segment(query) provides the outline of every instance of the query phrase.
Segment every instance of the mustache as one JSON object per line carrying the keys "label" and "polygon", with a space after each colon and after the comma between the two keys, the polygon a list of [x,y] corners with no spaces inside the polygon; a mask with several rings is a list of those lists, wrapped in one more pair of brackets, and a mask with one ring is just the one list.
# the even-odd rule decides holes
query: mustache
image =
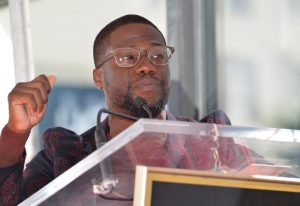
{"label": "mustache", "polygon": [[153,82],[160,85],[161,86],[165,85],[164,84],[164,83],[163,79],[159,76],[146,74],[128,83],[132,86],[140,84],[154,83]]}

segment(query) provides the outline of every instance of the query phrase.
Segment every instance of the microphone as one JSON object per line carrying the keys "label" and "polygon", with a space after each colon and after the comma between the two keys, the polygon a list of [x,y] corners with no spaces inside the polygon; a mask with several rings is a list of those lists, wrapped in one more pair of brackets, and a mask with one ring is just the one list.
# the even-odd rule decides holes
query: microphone
{"label": "microphone", "polygon": [[135,99],[135,101],[137,104],[138,105],[148,114],[148,118],[151,119],[152,117],[152,112],[151,112],[145,99],[139,96],[138,95]]}
{"label": "microphone", "polygon": [[[114,177],[112,169],[111,162],[110,158],[105,158],[100,164],[100,169],[102,177],[102,179],[98,185],[95,179],[95,182],[94,180],[93,191],[94,193],[100,195],[105,195],[111,193],[112,191],[118,183],[118,179]],[[96,129],[94,135],[95,140],[96,144],[96,147],[99,148],[104,145],[107,141],[106,135],[103,129],[100,125],[101,121],[101,117],[102,113],[106,113],[111,114],[125,118],[132,120],[138,120],[138,118],[133,116],[128,115],[117,112],[111,111],[105,108],[101,108],[103,109],[100,109],[97,115],[97,122]]]}

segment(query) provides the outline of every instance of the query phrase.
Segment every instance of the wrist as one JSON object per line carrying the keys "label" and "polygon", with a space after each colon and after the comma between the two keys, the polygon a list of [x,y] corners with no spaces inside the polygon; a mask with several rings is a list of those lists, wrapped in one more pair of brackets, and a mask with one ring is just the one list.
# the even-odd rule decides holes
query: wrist
{"label": "wrist", "polygon": [[19,138],[27,138],[29,135],[31,130],[21,130],[17,131],[13,129],[8,125],[10,124],[6,124],[2,130],[1,135],[1,136],[5,136]]}
{"label": "wrist", "polygon": [[4,130],[8,130],[5,132],[7,132],[14,135],[14,136],[16,135],[21,136],[25,136],[30,134],[31,129],[23,130],[18,130],[13,126],[14,125],[9,123],[11,122],[8,122],[3,129]]}
{"label": "wrist", "polygon": [[30,132],[24,133],[25,134],[16,133],[16,132],[12,130],[6,125],[2,130],[0,138],[0,156],[1,158],[0,163],[0,167],[5,167],[13,164],[19,161],[22,159],[22,155],[24,152],[25,148],[25,144],[29,136]]}

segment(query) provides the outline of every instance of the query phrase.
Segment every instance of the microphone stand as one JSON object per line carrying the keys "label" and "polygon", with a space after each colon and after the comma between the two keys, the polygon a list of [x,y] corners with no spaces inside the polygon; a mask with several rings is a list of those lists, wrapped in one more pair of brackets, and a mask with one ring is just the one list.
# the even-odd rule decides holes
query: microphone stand
{"label": "microphone stand", "polygon": [[[102,177],[102,178],[99,184],[95,183],[93,185],[93,191],[94,193],[99,195],[104,198],[103,195],[105,195],[111,193],[118,183],[118,179],[114,177],[110,158],[109,157],[100,162],[100,169]],[[97,149],[101,147],[108,142],[107,141],[106,135],[103,129],[100,125],[101,121],[101,117],[102,113],[106,113],[111,114],[132,120],[137,121],[139,118],[130,115],[124,114],[117,112],[111,111],[105,108],[101,108],[103,109],[100,109],[97,115],[97,122],[95,131],[94,136]],[[137,97],[135,100],[138,105],[144,110],[145,110],[148,115],[148,118],[152,118],[152,114],[148,106],[146,101],[141,97]],[[126,199],[120,199],[123,200],[128,200]]]}
{"label": "microphone stand", "polygon": [[[97,183],[93,185],[93,190],[95,194],[102,195],[110,194],[118,183],[118,179],[114,177],[112,169],[111,162],[110,158],[109,157],[100,162],[100,169],[102,178],[99,184],[97,184]],[[97,122],[96,129],[94,135],[96,145],[97,149],[101,147],[108,142],[107,141],[106,135],[103,129],[100,125],[101,121],[101,117],[102,113],[106,113],[115,115],[119,116],[136,121],[138,118],[128,115],[116,112],[114,112],[104,108],[100,109],[97,115]]]}

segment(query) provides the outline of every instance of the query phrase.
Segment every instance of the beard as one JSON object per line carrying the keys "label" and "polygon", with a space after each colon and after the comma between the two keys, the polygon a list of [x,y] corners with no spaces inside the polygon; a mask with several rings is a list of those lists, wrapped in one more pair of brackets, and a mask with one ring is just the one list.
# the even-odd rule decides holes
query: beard
{"label": "beard", "polygon": [[[148,118],[149,116],[147,112],[133,99],[132,91],[132,87],[130,83],[129,85],[123,102],[123,107],[132,115],[138,118]],[[159,116],[167,103],[169,94],[169,89],[164,89],[166,88],[163,81],[161,81],[160,84],[160,94],[159,98],[156,102],[152,104],[148,104],[148,107],[152,114],[152,117],[155,118]]]}
{"label": "beard", "polygon": [[[148,118],[148,114],[135,100],[133,96],[133,87],[131,82],[129,82],[125,92],[120,88],[116,87],[113,85],[111,85],[106,76],[106,73],[104,73],[104,79],[105,83],[110,89],[106,90],[107,94],[110,98],[113,104],[128,111],[130,115],[132,115],[138,118]],[[147,105],[152,114],[152,117],[155,118],[159,116],[164,108],[168,101],[169,93],[170,88],[166,85],[168,82],[154,76],[148,78],[153,78],[158,82],[160,90],[159,91],[159,97],[157,101],[153,103]]]}
{"label": "beard", "polygon": [[[138,118],[148,118],[149,116],[147,112],[139,105],[133,100],[132,96],[126,95],[124,101],[123,105],[126,110],[132,115]],[[155,118],[160,115],[166,103],[165,103],[166,101],[164,97],[162,95],[159,100],[153,104],[149,104],[148,107],[152,114],[152,117]]]}

